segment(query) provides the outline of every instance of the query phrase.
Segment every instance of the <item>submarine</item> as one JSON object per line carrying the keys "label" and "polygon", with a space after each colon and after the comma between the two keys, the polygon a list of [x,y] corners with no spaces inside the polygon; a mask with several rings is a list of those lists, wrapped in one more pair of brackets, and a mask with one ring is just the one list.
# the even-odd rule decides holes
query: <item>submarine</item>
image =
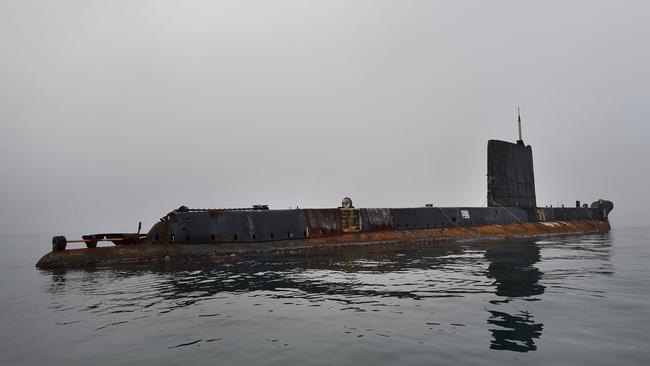
{"label": "submarine", "polygon": [[[521,117],[518,117],[519,139],[514,143],[498,140],[489,140],[487,144],[487,205],[483,207],[437,207],[431,204],[408,208],[356,208],[349,197],[345,197],[337,208],[322,208],[269,209],[268,205],[255,205],[249,208],[199,209],[182,206],[166,214],[146,233],[141,233],[141,223],[136,233],[105,233],[84,235],[78,240],[68,240],[62,235],[52,237],[52,251],[46,254],[37,262],[36,267],[44,269],[93,267],[165,263],[225,262],[278,254],[308,254],[374,245],[400,246],[409,243],[432,245],[440,241],[502,240],[512,238],[601,233],[610,231],[609,215],[614,206],[610,200],[598,199],[587,205],[576,201],[575,207],[537,207],[533,163],[532,146],[524,144],[521,133]],[[70,243],[85,243],[85,248],[68,249]],[[98,241],[109,241],[116,245],[97,247]]]}

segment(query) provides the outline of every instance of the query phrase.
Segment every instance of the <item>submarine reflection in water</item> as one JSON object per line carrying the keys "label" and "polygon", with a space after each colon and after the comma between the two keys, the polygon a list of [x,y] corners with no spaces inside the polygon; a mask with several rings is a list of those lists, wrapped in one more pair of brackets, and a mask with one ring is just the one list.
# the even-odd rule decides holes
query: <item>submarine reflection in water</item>
{"label": "submarine reflection in water", "polygon": [[[292,307],[305,305],[311,308],[304,316],[314,316],[319,313],[314,306],[323,306],[324,317],[331,319],[329,311],[354,309],[355,313],[341,313],[340,322],[356,322],[356,311],[366,312],[369,322],[382,322],[381,317],[371,315],[373,311],[398,310],[405,314],[398,327],[406,327],[424,340],[435,341],[445,326],[458,320],[459,314],[444,306],[455,303],[474,314],[467,325],[480,326],[485,323],[491,349],[524,352],[537,350],[536,340],[541,337],[545,325],[532,314],[546,288],[539,282],[543,275],[546,284],[563,283],[567,277],[575,276],[580,278],[611,273],[609,241],[594,237],[593,244],[585,245],[586,238],[576,244],[564,240],[543,243],[544,250],[553,251],[561,260],[579,258],[580,266],[566,266],[543,274],[535,265],[542,260],[540,245],[532,241],[520,241],[464,243],[407,244],[400,246],[375,246],[318,255],[275,256],[236,263],[184,267],[176,265],[150,267],[136,270],[52,271],[53,280],[49,289],[62,309],[74,308],[68,301],[68,292],[78,293],[96,300],[96,304],[80,311],[92,311],[95,318],[99,314],[112,314],[116,311],[140,312],[145,305],[147,313],[186,312],[205,307],[205,300],[233,303],[252,297],[270,309],[276,306]],[[433,317],[438,323],[423,334],[422,325]],[[300,319],[301,308],[292,308],[291,312]],[[229,311],[227,305],[221,312]]]}
{"label": "submarine reflection in water", "polygon": [[542,335],[543,324],[535,322],[530,310],[517,310],[517,304],[526,309],[525,302],[540,300],[534,296],[543,294],[545,287],[538,283],[543,273],[533,265],[541,260],[540,250],[537,244],[530,242],[523,242],[518,245],[505,245],[496,243],[485,251],[485,257],[489,260],[488,277],[494,279],[496,288],[495,294],[500,298],[489,302],[493,305],[499,305],[499,307],[508,307],[508,311],[502,310],[488,310],[490,316],[487,322],[496,328],[490,328],[493,338],[490,345],[492,349],[522,352],[533,351],[537,349],[534,340]]}

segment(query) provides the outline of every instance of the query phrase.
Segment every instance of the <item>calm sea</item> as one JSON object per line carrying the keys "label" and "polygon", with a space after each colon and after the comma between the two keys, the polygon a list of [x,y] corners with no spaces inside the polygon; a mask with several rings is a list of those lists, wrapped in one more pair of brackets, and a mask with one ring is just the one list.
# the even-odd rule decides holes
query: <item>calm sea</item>
{"label": "calm sea", "polygon": [[198,267],[162,267],[60,271],[37,270],[33,264],[48,248],[49,238],[0,238],[0,365],[345,365],[503,364],[650,365],[650,229],[616,229],[609,234],[572,237],[557,237],[534,241],[516,241],[455,244],[411,245],[394,250],[380,249],[342,252],[334,256],[270,258],[241,263]]}

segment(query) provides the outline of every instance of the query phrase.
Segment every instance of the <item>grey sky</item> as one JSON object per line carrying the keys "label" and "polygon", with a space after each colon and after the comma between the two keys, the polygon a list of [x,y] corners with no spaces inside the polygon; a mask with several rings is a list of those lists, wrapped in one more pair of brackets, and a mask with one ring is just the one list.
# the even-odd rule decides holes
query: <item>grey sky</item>
{"label": "grey sky", "polygon": [[648,224],[650,109],[650,3],[646,1],[203,1],[3,1],[0,9],[0,234],[65,234],[72,238],[84,232],[133,231],[141,219],[146,229],[168,211],[182,204],[197,208],[246,206],[264,202],[274,207],[335,207],[346,194],[359,206],[419,206],[425,204],[482,206],[485,202],[486,143],[489,138],[516,140],[516,106],[522,107],[525,142],[533,145],[538,205],[609,198],[615,202],[614,226],[644,225]]}

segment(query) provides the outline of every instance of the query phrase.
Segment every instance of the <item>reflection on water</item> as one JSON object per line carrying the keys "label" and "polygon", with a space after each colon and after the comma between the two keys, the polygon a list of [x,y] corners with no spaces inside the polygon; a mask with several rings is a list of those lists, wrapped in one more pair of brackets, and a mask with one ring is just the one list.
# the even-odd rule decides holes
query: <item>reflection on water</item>
{"label": "reflection on water", "polygon": [[[496,244],[485,251],[485,257],[489,262],[488,277],[495,279],[496,293],[497,298],[489,302],[494,305],[505,304],[517,301],[534,301],[539,299],[538,295],[543,294],[545,287],[538,283],[543,274],[539,269],[534,266],[541,259],[539,246],[535,243],[523,243],[519,245],[510,245]],[[489,329],[493,337],[490,348],[500,350],[507,350],[524,352],[536,350],[534,339],[542,336],[543,324],[535,322],[531,313],[524,308],[512,314],[501,310],[488,310],[489,314],[488,323],[497,327]]]}
{"label": "reflection on water", "polygon": [[[461,308],[478,303],[483,310],[479,314],[487,328],[480,331],[491,336],[484,344],[491,349],[524,352],[535,351],[544,330],[544,320],[536,316],[534,303],[544,301],[545,291],[561,289],[567,279],[611,274],[611,244],[607,235],[574,239],[563,238],[556,241],[520,241],[425,245],[421,243],[393,247],[383,246],[343,251],[336,254],[261,258],[254,261],[217,265],[186,267],[172,266],[152,267],[135,270],[117,269],[99,269],[92,271],[42,271],[44,275],[52,276],[47,289],[52,295],[52,309],[60,312],[93,314],[94,319],[106,317],[106,321],[94,330],[100,331],[129,322],[176,312],[195,312],[196,319],[219,319],[221,330],[228,326],[228,314],[246,306],[268,306],[267,314],[290,307],[292,316],[299,317],[303,311],[311,322],[320,314],[336,311],[341,315],[334,317],[345,323],[345,334],[353,334],[355,328],[349,325],[361,319],[353,313],[383,314],[384,318],[373,317],[371,321],[397,316],[404,317],[394,323],[386,322],[386,330],[365,329],[390,339],[395,328],[407,323],[411,328],[403,332],[423,343],[446,334],[457,334],[462,326],[480,327],[480,322],[472,323],[471,311],[465,324],[453,310],[454,302]],[[169,349],[221,341],[224,335],[172,344]],[[306,308],[318,308],[320,312],[307,312]],[[331,317],[323,315],[323,321],[332,322]],[[272,322],[268,316],[260,319]],[[422,324],[421,329],[410,324]]]}
{"label": "reflection on water", "polygon": [[490,348],[500,350],[506,350],[522,352],[533,351],[537,349],[533,340],[540,337],[544,326],[540,323],[535,323],[532,319],[532,315],[523,311],[519,314],[513,315],[504,312],[494,311],[489,311],[490,317],[487,322],[500,328],[490,329],[493,337]]}
{"label": "reflection on water", "polygon": [[485,258],[490,262],[487,276],[494,279],[496,288],[495,294],[503,300],[494,301],[494,303],[503,302],[508,302],[511,298],[533,296],[542,294],[544,291],[544,287],[538,283],[542,275],[541,271],[534,266],[540,259],[540,248],[535,242],[523,242],[519,245],[506,245],[496,243],[485,251]]}

